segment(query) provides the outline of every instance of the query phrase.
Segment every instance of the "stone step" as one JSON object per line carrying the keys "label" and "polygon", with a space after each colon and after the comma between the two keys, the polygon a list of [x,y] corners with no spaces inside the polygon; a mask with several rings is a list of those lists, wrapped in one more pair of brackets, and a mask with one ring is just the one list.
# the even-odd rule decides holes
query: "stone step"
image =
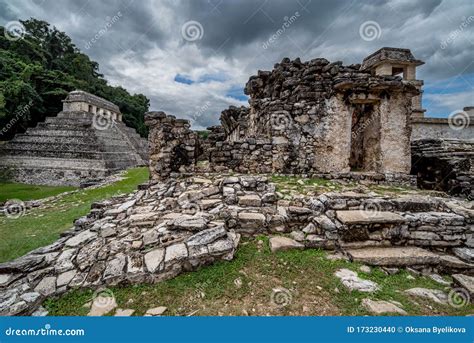
{"label": "stone step", "polygon": [[[48,150],[63,151],[92,152],[103,151],[102,145],[97,142],[93,143],[73,143],[69,141],[55,142],[22,142],[16,141],[10,141],[5,147],[6,149],[17,150]],[[128,146],[125,141],[121,140],[117,140],[108,142],[107,146],[117,152],[122,151],[129,151]]]}
{"label": "stone step", "polygon": [[34,135],[18,134],[7,144],[16,143],[52,143],[59,144],[69,142],[69,144],[97,144],[97,140],[95,135],[91,134],[86,136],[82,135],[70,135],[58,136],[38,135]]}
{"label": "stone step", "polygon": [[451,255],[440,255],[440,264],[441,268],[445,273],[452,274],[453,272],[460,273],[460,272],[471,275],[474,275],[474,264],[465,262],[455,256]]}
{"label": "stone step", "polygon": [[78,128],[78,127],[67,129],[50,129],[42,127],[39,124],[37,127],[28,129],[23,135],[28,136],[39,136],[56,137],[69,136],[80,137],[95,136],[94,131],[89,128]]}
{"label": "stone step", "polygon": [[58,125],[79,126],[91,126],[93,122],[92,118],[79,118],[75,119],[65,118],[52,117],[48,117],[43,123],[47,125]]}
{"label": "stone step", "polygon": [[[97,142],[97,132],[93,130],[82,131],[72,130],[53,131],[55,134],[49,134],[53,132],[49,130],[38,130],[26,133],[17,135],[9,142],[73,142],[82,143]],[[109,135],[108,131],[105,135],[103,134],[99,135],[102,137],[106,137],[111,141],[115,142],[119,142],[123,141],[122,137],[118,136],[111,132]]]}
{"label": "stone step", "polygon": [[45,184],[53,186],[58,186],[65,185],[78,187],[90,180],[101,180],[115,171],[116,170],[101,168],[96,168],[92,166],[81,168],[69,166],[65,167],[43,167],[39,168],[35,166],[27,167],[15,170],[11,180],[18,182],[37,185],[40,184]]}
{"label": "stone step", "polygon": [[[125,152],[102,152],[80,151],[72,151],[50,150],[32,149],[28,150],[10,149],[3,149],[2,158],[9,157],[9,159],[19,157],[49,158],[70,159],[85,159],[94,160],[106,158],[113,159],[124,159]],[[125,159],[129,159],[126,156]]]}
{"label": "stone step", "polygon": [[344,225],[369,224],[392,224],[401,223],[405,222],[405,218],[400,215],[396,213],[385,211],[378,211],[356,210],[340,210],[335,212],[337,217]]}
{"label": "stone step", "polygon": [[101,169],[106,170],[105,161],[101,160],[81,159],[82,160],[74,159],[48,158],[37,157],[33,158],[26,156],[3,156],[0,160],[0,166],[37,169],[45,168],[56,169],[65,169],[63,168],[83,170],[94,169]]}
{"label": "stone step", "polygon": [[454,274],[456,275],[452,275],[454,283],[454,284],[463,288],[467,291],[470,299],[470,301],[474,303],[474,276],[470,276],[461,274]]}
{"label": "stone step", "polygon": [[440,256],[427,250],[416,247],[369,247],[371,248],[353,249],[345,250],[351,260],[377,266],[397,266],[399,267],[404,266],[427,265],[435,265],[439,263],[440,259]]}

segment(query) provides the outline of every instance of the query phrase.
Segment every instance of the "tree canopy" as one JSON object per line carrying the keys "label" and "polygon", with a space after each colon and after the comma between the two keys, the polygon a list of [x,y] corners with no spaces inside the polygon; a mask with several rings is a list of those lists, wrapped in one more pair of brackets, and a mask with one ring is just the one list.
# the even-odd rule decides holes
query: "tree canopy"
{"label": "tree canopy", "polygon": [[35,126],[37,122],[43,121],[47,116],[54,116],[62,110],[62,101],[71,90],[80,89],[104,98],[118,105],[123,115],[123,119],[126,124],[134,128],[143,136],[147,136],[147,129],[144,123],[144,113],[149,109],[149,100],[144,94],[137,94],[131,95],[125,88],[110,86],[99,71],[99,65],[76,47],[68,35],[51,26],[47,22],[31,18],[21,22],[26,29],[23,38],[16,40],[7,39],[4,27],[0,27],[0,127],[0,140],[11,139],[16,133],[25,131],[27,127]]}

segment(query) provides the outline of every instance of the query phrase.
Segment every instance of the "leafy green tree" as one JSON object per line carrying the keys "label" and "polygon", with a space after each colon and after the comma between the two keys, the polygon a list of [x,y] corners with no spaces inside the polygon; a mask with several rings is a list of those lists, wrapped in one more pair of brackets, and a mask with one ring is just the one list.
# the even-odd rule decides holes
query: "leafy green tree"
{"label": "leafy green tree", "polygon": [[[62,101],[69,92],[75,89],[80,89],[97,95],[117,104],[123,114],[124,122],[135,129],[143,136],[147,136],[147,129],[144,123],[144,114],[149,108],[149,99],[143,94],[131,94],[122,87],[114,87],[108,84],[103,75],[99,73],[99,65],[76,47],[69,36],[44,21],[31,18],[22,22],[26,30],[24,38],[13,41],[7,39],[4,34],[4,27],[0,27],[0,140],[11,139],[16,133],[25,131],[27,127],[34,126],[48,116],[55,116],[62,108]],[[7,131],[2,129],[8,127]]]}

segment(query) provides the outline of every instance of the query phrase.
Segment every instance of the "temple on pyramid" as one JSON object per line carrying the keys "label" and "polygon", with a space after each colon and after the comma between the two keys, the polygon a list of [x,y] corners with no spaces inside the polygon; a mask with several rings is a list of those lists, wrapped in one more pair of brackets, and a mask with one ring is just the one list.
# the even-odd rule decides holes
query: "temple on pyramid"
{"label": "temple on pyramid", "polygon": [[0,168],[12,181],[31,184],[52,185],[64,185],[79,186],[94,183],[117,171],[136,166],[145,165],[147,160],[147,141],[143,138],[132,128],[126,126],[122,121],[122,115],[118,106],[102,98],[80,90],[71,91],[63,102],[63,110],[55,117],[47,117],[45,122],[38,123],[36,127],[30,128],[24,133],[18,134],[10,141],[0,148]]}

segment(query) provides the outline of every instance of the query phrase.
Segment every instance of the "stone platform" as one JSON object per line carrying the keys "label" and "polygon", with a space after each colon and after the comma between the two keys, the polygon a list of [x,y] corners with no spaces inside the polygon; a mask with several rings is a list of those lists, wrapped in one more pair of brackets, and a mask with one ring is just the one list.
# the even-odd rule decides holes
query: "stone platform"
{"label": "stone platform", "polygon": [[[139,190],[129,195],[110,199],[93,205],[88,215],[77,220],[73,228],[62,234],[60,239],[51,245],[37,249],[13,261],[0,264],[0,315],[32,314],[47,297],[56,296],[75,288],[98,288],[121,284],[159,282],[218,260],[232,259],[241,235],[269,234],[290,236],[293,240],[273,240],[274,251],[289,248],[288,242],[299,249],[308,248],[321,248],[347,251],[354,259],[377,265],[381,260],[390,265],[409,265],[414,268],[425,268],[474,275],[474,267],[465,258],[473,250],[474,212],[466,203],[439,198],[423,197],[416,198],[377,196],[353,192],[333,193],[304,197],[289,201],[279,199],[274,185],[262,176],[229,176],[212,178],[208,176],[192,177],[142,185]],[[360,216],[367,216],[366,206],[394,214],[388,223],[375,216],[376,222],[357,221],[357,225],[340,215],[360,211]],[[443,259],[446,263],[434,263]],[[394,250],[380,249],[388,247]]]}

